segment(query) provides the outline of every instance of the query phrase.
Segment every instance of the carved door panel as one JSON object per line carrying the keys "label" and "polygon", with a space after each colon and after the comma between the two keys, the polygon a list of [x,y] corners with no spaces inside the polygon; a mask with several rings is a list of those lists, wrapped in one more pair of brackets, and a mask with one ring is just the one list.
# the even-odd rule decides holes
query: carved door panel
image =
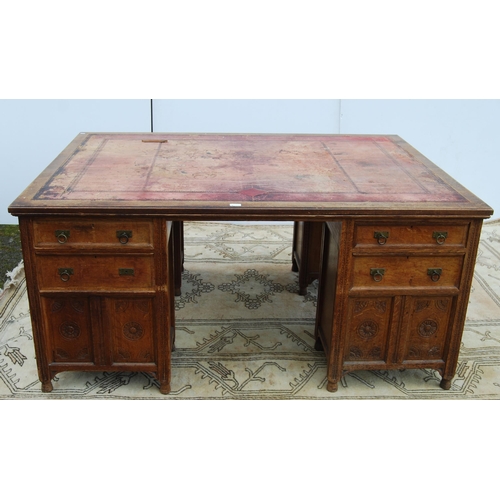
{"label": "carved door panel", "polygon": [[407,338],[400,353],[400,357],[399,361],[440,360],[444,360],[446,356],[445,352],[449,330],[449,322],[453,304],[453,297],[419,296],[406,298],[407,309],[408,313],[408,321],[406,330],[407,334]]}
{"label": "carved door panel", "polygon": [[349,307],[345,359],[346,364],[359,363],[366,365],[372,362],[377,365],[388,360],[389,347],[392,309],[393,310],[394,297],[371,297],[369,298],[349,298]]}
{"label": "carved door panel", "polygon": [[153,335],[154,329],[153,298],[136,298],[132,299],[116,298],[104,298],[104,320],[103,333],[109,343],[109,350],[111,358],[111,364],[152,363],[156,362],[154,354],[155,350]]}
{"label": "carved door panel", "polygon": [[42,303],[44,318],[47,326],[46,330],[50,336],[51,354],[50,363],[94,363],[93,339],[90,318],[90,305],[87,297],[77,296],[71,296],[67,298],[42,297]]}

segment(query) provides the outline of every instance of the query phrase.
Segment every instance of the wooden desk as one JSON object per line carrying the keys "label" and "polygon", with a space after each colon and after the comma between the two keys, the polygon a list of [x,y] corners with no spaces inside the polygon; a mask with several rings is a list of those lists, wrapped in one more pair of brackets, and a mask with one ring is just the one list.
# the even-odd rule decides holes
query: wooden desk
{"label": "wooden desk", "polygon": [[37,362],[43,392],[52,390],[51,377],[63,370],[126,370],[154,372],[163,393],[170,392],[171,356],[175,338],[172,222],[198,220],[282,220],[324,223],[316,331],[317,347],[326,349],[328,390],[334,391],[343,372],[356,369],[433,368],[442,372],[442,388],[449,388],[456,366],[482,222],[493,210],[397,136],[221,135],[81,133],[8,208],[19,219]]}

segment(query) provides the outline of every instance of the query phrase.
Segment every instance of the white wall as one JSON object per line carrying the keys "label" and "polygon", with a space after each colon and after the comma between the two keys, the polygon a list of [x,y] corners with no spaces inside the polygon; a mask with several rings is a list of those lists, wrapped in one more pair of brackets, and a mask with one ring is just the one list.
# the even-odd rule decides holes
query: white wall
{"label": "white wall", "polygon": [[500,100],[341,100],[340,133],[364,134],[368,133],[383,134],[397,134],[488,204],[495,210],[494,218],[500,217],[500,198],[497,193],[500,186],[500,157],[498,153],[500,142]]}
{"label": "white wall", "polygon": [[202,99],[198,100],[153,100],[153,131],[159,132],[251,133],[339,133],[339,120],[340,100],[290,99],[278,100],[274,99],[244,100]]}
{"label": "white wall", "polygon": [[[227,100],[153,100],[153,130],[169,132],[328,133],[366,133],[397,134],[446,171],[494,208],[494,218],[500,217],[500,201],[496,193],[500,179],[500,161],[495,150],[500,137],[500,100]],[[22,191],[58,154],[81,131],[115,131],[146,132],[151,130],[150,99],[139,100],[0,100],[0,224],[12,224],[18,221],[7,212],[7,207]]]}
{"label": "white wall", "polygon": [[112,131],[149,132],[151,128],[150,107],[150,99],[138,100],[26,100],[0,100],[0,224],[16,224],[18,220],[7,212],[8,207],[27,186],[71,141],[79,132],[90,131]]}

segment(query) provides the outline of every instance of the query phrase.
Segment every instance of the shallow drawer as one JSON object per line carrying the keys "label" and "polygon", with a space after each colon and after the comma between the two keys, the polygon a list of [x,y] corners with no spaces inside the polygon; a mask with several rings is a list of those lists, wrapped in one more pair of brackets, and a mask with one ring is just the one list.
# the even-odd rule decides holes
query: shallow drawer
{"label": "shallow drawer", "polygon": [[153,246],[153,237],[152,220],[122,220],[118,219],[108,220],[82,219],[77,218],[73,219],[60,219],[38,220],[34,222],[34,247],[55,247],[62,248],[71,246],[104,245],[112,245],[120,247]]}
{"label": "shallow drawer", "polygon": [[72,255],[64,256],[50,256],[38,256],[37,261],[38,276],[40,289],[83,290],[87,289],[98,290],[128,290],[149,288],[154,285],[154,261],[152,256],[76,256]]}
{"label": "shallow drawer", "polygon": [[463,256],[407,256],[360,256],[354,257],[353,287],[395,287],[399,288],[412,287],[459,287],[463,260]]}
{"label": "shallow drawer", "polygon": [[429,224],[401,225],[383,225],[361,224],[355,226],[355,237],[354,235],[355,246],[388,247],[399,245],[446,247],[455,246],[465,247],[467,238],[468,224],[452,225]]}

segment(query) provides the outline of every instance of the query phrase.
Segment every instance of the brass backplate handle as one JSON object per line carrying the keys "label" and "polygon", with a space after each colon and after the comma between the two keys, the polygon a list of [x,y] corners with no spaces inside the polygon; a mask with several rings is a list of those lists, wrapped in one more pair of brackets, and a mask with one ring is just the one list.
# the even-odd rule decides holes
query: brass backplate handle
{"label": "brass backplate handle", "polygon": [[116,232],[116,235],[118,239],[121,244],[126,244],[132,236],[133,232],[128,230],[120,230]]}
{"label": "brass backplate handle", "polygon": [[433,282],[438,282],[442,273],[442,269],[440,268],[429,268],[427,271],[427,273],[430,277]]}
{"label": "brass backplate handle", "polygon": [[60,244],[63,244],[67,242],[69,238],[70,234],[70,231],[68,230],[56,230],[55,233],[57,240]]}
{"label": "brass backplate handle", "polygon": [[435,231],[437,232],[433,232],[432,238],[436,240],[437,244],[442,245],[444,244],[446,239],[448,235],[448,232],[444,231]]}
{"label": "brass backplate handle", "polygon": [[383,231],[377,231],[375,232],[374,233],[374,238],[378,240],[377,241],[379,245],[383,245],[386,243],[389,236],[389,232]]}
{"label": "brass backplate handle", "polygon": [[70,278],[70,276],[74,274],[73,268],[59,268],[58,271],[60,278],[63,282],[67,282]]}
{"label": "brass backplate handle", "polygon": [[370,270],[370,274],[373,278],[374,281],[379,282],[383,279],[383,276],[385,272],[385,269],[381,268],[371,268]]}

